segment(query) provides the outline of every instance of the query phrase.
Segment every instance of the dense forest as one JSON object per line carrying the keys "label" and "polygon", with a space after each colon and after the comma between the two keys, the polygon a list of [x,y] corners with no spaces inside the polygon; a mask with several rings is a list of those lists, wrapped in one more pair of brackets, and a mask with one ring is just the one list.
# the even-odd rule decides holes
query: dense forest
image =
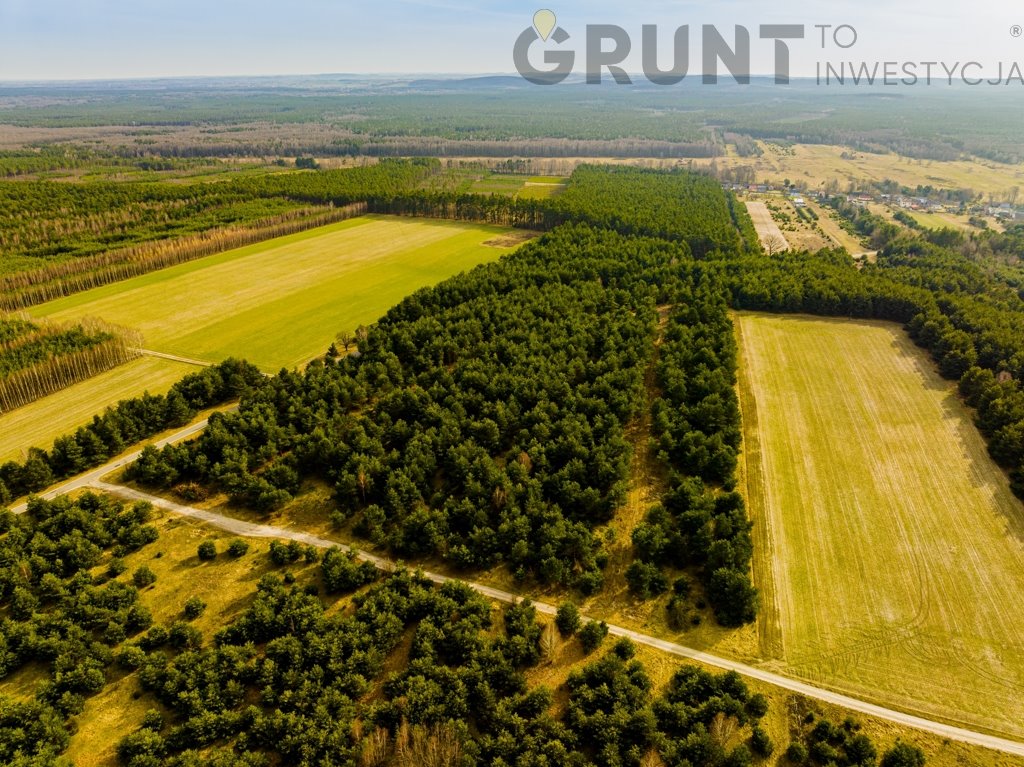
{"label": "dense forest", "polygon": [[[402,556],[440,556],[459,568],[478,569],[506,563],[518,577],[594,591],[601,587],[604,558],[599,531],[625,495],[631,451],[623,430],[642,408],[653,408],[660,457],[674,478],[670,492],[634,533],[636,557],[629,579],[639,597],[663,593],[680,565],[698,574],[720,621],[733,624],[752,619],[756,601],[747,573],[750,554],[749,523],[732,483],[739,437],[730,307],[886,319],[904,322],[949,378],[961,378],[994,454],[1020,491],[1024,464],[1020,319],[1024,314],[1019,290],[964,254],[968,247],[983,253],[1009,253],[1019,243],[1012,233],[967,241],[946,233],[906,231],[858,212],[851,225],[879,240],[879,264],[857,270],[845,252],[790,253],[765,258],[741,206],[709,179],[686,173],[580,166],[560,199],[529,200],[438,192],[380,191],[378,179],[360,193],[360,173],[312,174],[259,181],[272,196],[282,184],[305,203],[367,201],[404,212],[485,218],[532,209],[551,233],[512,256],[409,297],[359,340],[359,359],[330,357],[301,373],[286,372],[244,397],[239,412],[215,417],[205,435],[186,445],[148,451],[132,469],[133,477],[154,487],[212,484],[235,500],[267,511],[289,501],[308,477],[323,479],[336,489],[335,522]],[[663,397],[647,403],[639,385],[651,358],[656,306],[673,306],[657,373]],[[398,165],[386,174],[418,173],[416,164]],[[31,483],[9,482],[17,494]]]}
{"label": "dense forest", "polygon": [[[236,501],[270,510],[292,498],[304,476],[320,476],[335,487],[335,521],[404,557],[438,555],[460,568],[480,569],[505,562],[518,577],[569,585],[591,594],[601,588],[604,553],[595,529],[610,520],[627,493],[631,449],[624,436],[625,426],[646,406],[642,381],[652,350],[657,306],[685,301],[683,291],[698,269],[685,244],[625,235],[581,225],[565,225],[513,256],[418,292],[395,307],[359,343],[360,358],[329,359],[300,374],[285,372],[244,399],[238,412],[216,417],[198,441],[157,451],[148,448],[129,474],[145,484],[169,487],[197,482],[215,485]],[[738,411],[734,405],[713,416],[713,400],[734,381],[734,357],[718,362],[711,352],[673,359],[673,376],[701,381],[708,364],[715,367],[706,401],[694,388],[690,400],[707,415],[697,425],[675,424],[664,440],[704,440],[681,456],[669,450],[679,472],[707,482],[709,495],[731,478],[737,449]],[[711,599],[717,611],[734,597],[752,600],[744,559],[728,565],[748,589],[719,589],[722,600]],[[731,325],[717,322],[701,342],[731,345]],[[737,535],[746,535],[746,518],[736,496],[718,504],[738,511]],[[712,538],[732,535],[709,517],[700,523]],[[686,561],[705,562],[707,552],[696,552]],[[750,620],[752,604],[734,612]],[[723,455],[700,458],[718,445]]]}
{"label": "dense forest", "polygon": [[[151,705],[117,743],[118,760],[126,767],[242,767],[352,765],[375,767],[390,765],[637,767],[655,757],[668,766],[745,767],[779,749],[760,725],[769,703],[733,673],[713,674],[694,665],[682,664],[661,689],[656,687],[630,641],[602,642],[606,628],[596,623],[568,626],[541,623],[529,601],[498,609],[466,585],[454,582],[440,586],[406,569],[385,575],[346,552],[279,545],[267,554],[254,554],[238,539],[220,556],[265,557],[271,569],[247,595],[249,606],[212,636],[204,636],[192,623],[206,608],[201,599],[183,597],[182,613],[165,623],[154,622],[147,593],[156,577],[145,563],[130,571],[123,558],[140,549],[161,557],[160,538],[148,504],[125,505],[88,493],[75,500],[32,501],[25,516],[0,516],[0,679],[11,679],[31,668],[40,673],[25,698],[0,700],[0,760],[13,767],[59,767],[87,699],[129,672],[136,698]],[[878,750],[851,719],[839,725],[809,713],[785,751],[794,763],[875,765]],[[576,642],[587,657],[555,690],[527,684],[528,670],[551,661],[559,645]],[[898,743],[881,758],[884,767],[920,767],[924,759],[918,750]],[[200,544],[199,562],[219,555],[204,550]]]}
{"label": "dense forest", "polygon": [[[44,128],[39,143],[44,146],[92,126],[117,126],[117,131],[106,142],[111,151],[128,162],[177,162],[192,157],[342,156],[661,157],[706,157],[724,154],[725,142],[739,135],[741,147],[752,139],[851,146],[866,152],[895,151],[910,157],[952,161],[970,155],[1006,162],[1019,162],[1022,156],[1018,129],[1024,115],[1016,100],[992,100],[984,88],[935,88],[827,87],[796,78],[785,89],[755,77],[752,86],[736,87],[729,78],[714,89],[703,88],[693,75],[674,87],[655,87],[640,78],[630,87],[593,88],[571,80],[554,88],[536,88],[517,77],[421,80],[364,78],[342,76],[264,80],[254,90],[249,80],[227,78],[174,82],[89,85],[82,88],[23,85],[0,88],[0,122],[25,129]],[[897,106],[902,117],[897,123],[889,118]]]}
{"label": "dense forest", "polygon": [[[973,235],[897,226],[835,200],[835,208],[879,247],[878,262],[857,267],[844,251],[762,253],[743,209],[710,180],[695,175],[581,166],[560,199],[529,201],[412,190],[391,173],[413,180],[432,166],[415,163],[390,169],[377,183],[313,172],[253,186],[306,205],[364,203],[396,212],[473,217],[532,216],[548,233],[513,254],[411,295],[356,338],[359,355],[328,354],[305,369],[268,378],[234,360],[187,377],[165,396],[125,401],[51,447],[0,467],[0,501],[40,489],[106,459],[161,429],[185,424],[201,409],[240,398],[238,412],[216,413],[199,439],[145,452],[128,474],[142,484],[184,493],[205,484],[256,510],[273,510],[298,495],[309,479],[328,483],[334,494],[333,522],[403,558],[439,557],[464,572],[505,565],[516,578],[593,594],[604,586],[605,530],[628,491],[632,452],[626,429],[648,409],[654,453],[669,480],[666,492],[630,533],[634,556],[625,577],[641,600],[667,593],[669,624],[682,629],[689,589],[696,582],[722,625],[753,621],[758,599],[750,580],[751,528],[734,477],[740,439],[732,308],[884,319],[902,323],[973,407],[994,459],[1007,468],[1016,491],[1024,496],[1024,301],[1018,267],[1024,228]],[[569,675],[558,707],[550,691],[527,688],[524,673],[549,653],[552,634],[527,603],[507,608],[498,621],[485,600],[457,583],[438,588],[409,571],[383,577],[347,554],[274,544],[269,557],[277,565],[320,561],[316,580],[264,577],[249,610],[210,640],[187,623],[150,627],[134,584],[101,563],[152,542],[146,511],[87,496],[77,501],[31,502],[26,518],[4,517],[0,670],[10,675],[31,661],[50,665],[52,676],[31,703],[6,703],[0,722],[0,750],[12,763],[47,764],[67,746],[67,721],[117,668],[136,670],[144,692],[163,705],[118,746],[125,765],[389,763],[412,763],[427,750],[462,764],[635,765],[653,750],[667,764],[744,765],[774,748],[758,725],[765,705],[737,679],[683,667],[665,690],[656,690],[627,641],[603,650],[601,624],[577,625],[569,609],[559,612],[560,641],[576,641],[595,658]],[[853,726],[809,717],[786,753],[795,764],[876,764],[877,749]],[[0,323],[0,344],[12,348],[34,331],[26,320]],[[919,753],[900,745],[881,759],[885,765],[919,765]],[[744,730],[743,743],[726,749],[718,735],[724,722]],[[349,610],[329,611],[323,597],[356,591]],[[386,674],[386,658],[407,651],[401,670]],[[4,363],[13,369],[32,356],[26,349]],[[656,392],[643,384],[653,370]]]}

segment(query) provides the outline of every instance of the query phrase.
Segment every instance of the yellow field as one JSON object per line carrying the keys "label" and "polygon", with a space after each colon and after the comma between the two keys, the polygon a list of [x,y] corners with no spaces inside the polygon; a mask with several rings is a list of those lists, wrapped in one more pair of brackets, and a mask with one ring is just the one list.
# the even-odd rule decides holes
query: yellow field
{"label": "yellow field", "polygon": [[1024,736],[1024,641],[1018,609],[1024,601],[1024,507],[1011,495],[1005,475],[990,461],[983,441],[950,383],[943,381],[925,356],[895,325],[745,314],[739,317],[747,492],[758,542],[755,575],[765,603],[759,627],[763,654],[787,673],[864,698],[929,716],[1018,737]]}
{"label": "yellow field", "polygon": [[152,394],[164,394],[176,382],[189,373],[198,370],[193,366],[158,358],[144,357],[67,388],[59,392],[0,416],[0,462],[22,459],[28,447],[35,446],[48,449],[56,437],[71,432],[90,421],[95,414],[123,399],[135,397],[148,390]]}
{"label": "yellow field", "polygon": [[[787,177],[792,182],[816,190],[833,181],[838,183],[838,191],[846,192],[849,186],[859,187],[863,182],[890,179],[913,189],[919,185],[949,188],[967,188],[983,194],[1000,195],[1024,183],[1024,167],[983,160],[949,162],[911,159],[893,153],[875,154],[854,151],[842,146],[801,144],[785,149],[770,143],[758,142],[764,151],[763,156],[745,158],[734,156],[714,158],[713,162],[720,168],[733,167],[754,167],[758,183],[782,184]],[[695,165],[710,165],[710,160],[694,160]]]}

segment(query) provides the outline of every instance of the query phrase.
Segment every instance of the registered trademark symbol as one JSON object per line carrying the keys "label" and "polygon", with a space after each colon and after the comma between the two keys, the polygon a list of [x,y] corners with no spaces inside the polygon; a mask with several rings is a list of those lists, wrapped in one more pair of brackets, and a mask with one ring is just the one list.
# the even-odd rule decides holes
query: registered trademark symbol
{"label": "registered trademark symbol", "polygon": [[1019,25],[1013,25],[1010,30],[1011,35],[1016,38],[1017,37],[1021,37],[1024,33],[1024,29]]}

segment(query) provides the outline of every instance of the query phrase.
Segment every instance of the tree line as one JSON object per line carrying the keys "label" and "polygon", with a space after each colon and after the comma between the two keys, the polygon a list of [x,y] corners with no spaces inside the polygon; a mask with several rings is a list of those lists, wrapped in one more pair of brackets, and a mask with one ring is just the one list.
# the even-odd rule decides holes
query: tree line
{"label": "tree line", "polygon": [[229,359],[219,364],[188,375],[172,386],[167,395],[151,395],[147,393],[139,397],[122,401],[93,418],[91,422],[70,434],[58,437],[48,450],[36,447],[29,448],[24,462],[9,461],[0,466],[0,504],[7,504],[11,499],[42,490],[59,480],[103,464],[129,447],[166,429],[183,426],[190,422],[200,410],[223,404],[237,398],[250,389],[264,384],[266,379],[259,370],[250,364]]}
{"label": "tree line", "polygon": [[323,206],[297,208],[278,215],[256,220],[247,225],[222,227],[169,239],[149,240],[137,245],[61,261],[28,271],[19,272],[0,278],[0,311],[16,311],[80,292],[228,250],[334,223],[366,213],[366,204],[354,203],[338,208]]}
{"label": "tree line", "polygon": [[90,320],[76,324],[37,323],[0,314],[0,362],[0,413],[9,411],[139,357],[140,338],[137,333]]}

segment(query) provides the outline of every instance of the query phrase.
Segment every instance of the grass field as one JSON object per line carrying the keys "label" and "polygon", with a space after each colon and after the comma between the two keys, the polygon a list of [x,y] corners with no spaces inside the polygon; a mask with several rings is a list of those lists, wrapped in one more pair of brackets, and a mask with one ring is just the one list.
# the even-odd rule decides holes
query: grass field
{"label": "grass field", "polygon": [[490,194],[535,199],[544,199],[556,196],[564,191],[568,179],[564,177],[546,176],[531,176],[513,175],[492,173],[488,175],[471,180],[466,190],[476,194]]}
{"label": "grass field", "polygon": [[152,350],[213,362],[239,355],[270,372],[301,364],[324,352],[338,333],[374,322],[390,307],[415,290],[502,255],[509,250],[483,244],[509,230],[503,228],[435,221],[377,217],[364,217],[205,258],[45,304],[32,310],[35,316],[64,319],[92,316],[139,329]]}
{"label": "grass field", "polygon": [[151,394],[162,394],[185,375],[196,370],[194,366],[157,358],[144,357],[67,388],[59,392],[0,416],[0,462],[22,459],[28,447],[36,446],[48,449],[56,437],[71,432],[90,421],[93,415],[121,400],[137,396],[148,390]]}
{"label": "grass field", "polygon": [[1024,507],[1011,495],[1005,475],[987,458],[986,446],[952,388],[896,325],[743,314],[737,322],[741,343],[747,493],[757,533],[756,577],[765,603],[760,627],[763,654],[788,673],[885,704],[1018,737],[1024,735],[1024,640],[1018,610],[1024,599]]}

